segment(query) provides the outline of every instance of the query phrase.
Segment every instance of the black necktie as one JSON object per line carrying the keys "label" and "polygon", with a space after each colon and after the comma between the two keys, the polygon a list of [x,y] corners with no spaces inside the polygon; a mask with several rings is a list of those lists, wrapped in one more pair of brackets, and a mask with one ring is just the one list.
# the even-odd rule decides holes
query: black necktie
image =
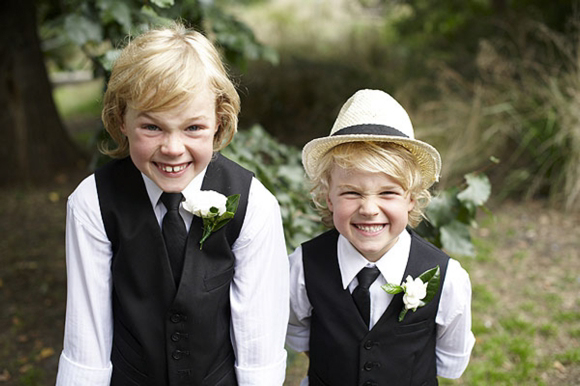
{"label": "black necktie", "polygon": [[162,231],[171,266],[172,271],[176,286],[178,285],[182,270],[185,246],[187,235],[185,224],[179,212],[179,207],[184,195],[180,193],[164,193],[161,196],[161,200],[167,209],[167,212],[164,217],[162,223]]}
{"label": "black necktie", "polygon": [[370,316],[370,297],[369,288],[376,279],[380,273],[379,269],[375,266],[371,268],[365,267],[356,275],[359,282],[358,286],[355,288],[352,294],[354,301],[367,327],[369,326]]}

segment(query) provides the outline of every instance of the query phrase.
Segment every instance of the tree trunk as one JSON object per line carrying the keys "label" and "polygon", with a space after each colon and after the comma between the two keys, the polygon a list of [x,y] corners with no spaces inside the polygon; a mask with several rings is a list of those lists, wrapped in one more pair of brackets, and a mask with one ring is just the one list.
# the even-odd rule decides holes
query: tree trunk
{"label": "tree trunk", "polygon": [[33,0],[6,0],[0,9],[0,127],[3,132],[0,148],[0,185],[23,183],[45,182],[53,178],[58,174],[78,167],[84,160],[84,156],[68,135],[61,121],[52,98],[52,92],[45,66],[37,31],[35,10]]}

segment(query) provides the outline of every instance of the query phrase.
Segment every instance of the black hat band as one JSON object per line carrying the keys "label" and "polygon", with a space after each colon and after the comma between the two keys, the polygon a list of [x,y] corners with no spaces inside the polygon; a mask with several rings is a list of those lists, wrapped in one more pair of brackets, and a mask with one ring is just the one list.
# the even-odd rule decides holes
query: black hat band
{"label": "black hat band", "polygon": [[382,125],[366,124],[357,125],[346,127],[335,132],[331,136],[345,135],[360,134],[373,135],[394,136],[398,136],[402,137],[409,138],[409,136],[398,130],[389,126]]}

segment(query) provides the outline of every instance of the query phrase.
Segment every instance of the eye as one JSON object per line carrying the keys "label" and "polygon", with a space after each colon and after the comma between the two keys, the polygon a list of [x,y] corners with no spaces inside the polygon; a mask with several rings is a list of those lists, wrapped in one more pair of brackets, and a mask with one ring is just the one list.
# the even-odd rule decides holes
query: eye
{"label": "eye", "polygon": [[158,126],[151,124],[146,124],[142,126],[145,130],[152,131],[157,131],[161,130]]}
{"label": "eye", "polygon": [[186,128],[186,131],[198,131],[202,129],[202,127],[198,125],[191,125]]}
{"label": "eye", "polygon": [[382,196],[387,196],[402,195],[403,193],[402,191],[395,189],[390,189],[388,190],[383,191],[379,194]]}
{"label": "eye", "polygon": [[346,191],[341,193],[341,196],[353,197],[357,197],[361,194],[355,191]]}

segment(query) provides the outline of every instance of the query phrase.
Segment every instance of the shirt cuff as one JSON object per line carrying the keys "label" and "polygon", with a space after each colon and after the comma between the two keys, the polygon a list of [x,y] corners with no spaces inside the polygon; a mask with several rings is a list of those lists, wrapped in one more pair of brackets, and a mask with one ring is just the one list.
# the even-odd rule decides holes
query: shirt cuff
{"label": "shirt cuff", "polygon": [[251,367],[253,368],[235,366],[237,381],[239,386],[282,386],[285,378],[286,364],[287,353],[284,349],[279,361],[269,366],[261,367]]}
{"label": "shirt cuff", "polygon": [[71,360],[62,352],[60,357],[56,382],[56,386],[77,386],[81,385],[102,386],[109,386],[112,373],[112,366],[110,363],[108,368],[93,368],[81,365],[76,363]]}

